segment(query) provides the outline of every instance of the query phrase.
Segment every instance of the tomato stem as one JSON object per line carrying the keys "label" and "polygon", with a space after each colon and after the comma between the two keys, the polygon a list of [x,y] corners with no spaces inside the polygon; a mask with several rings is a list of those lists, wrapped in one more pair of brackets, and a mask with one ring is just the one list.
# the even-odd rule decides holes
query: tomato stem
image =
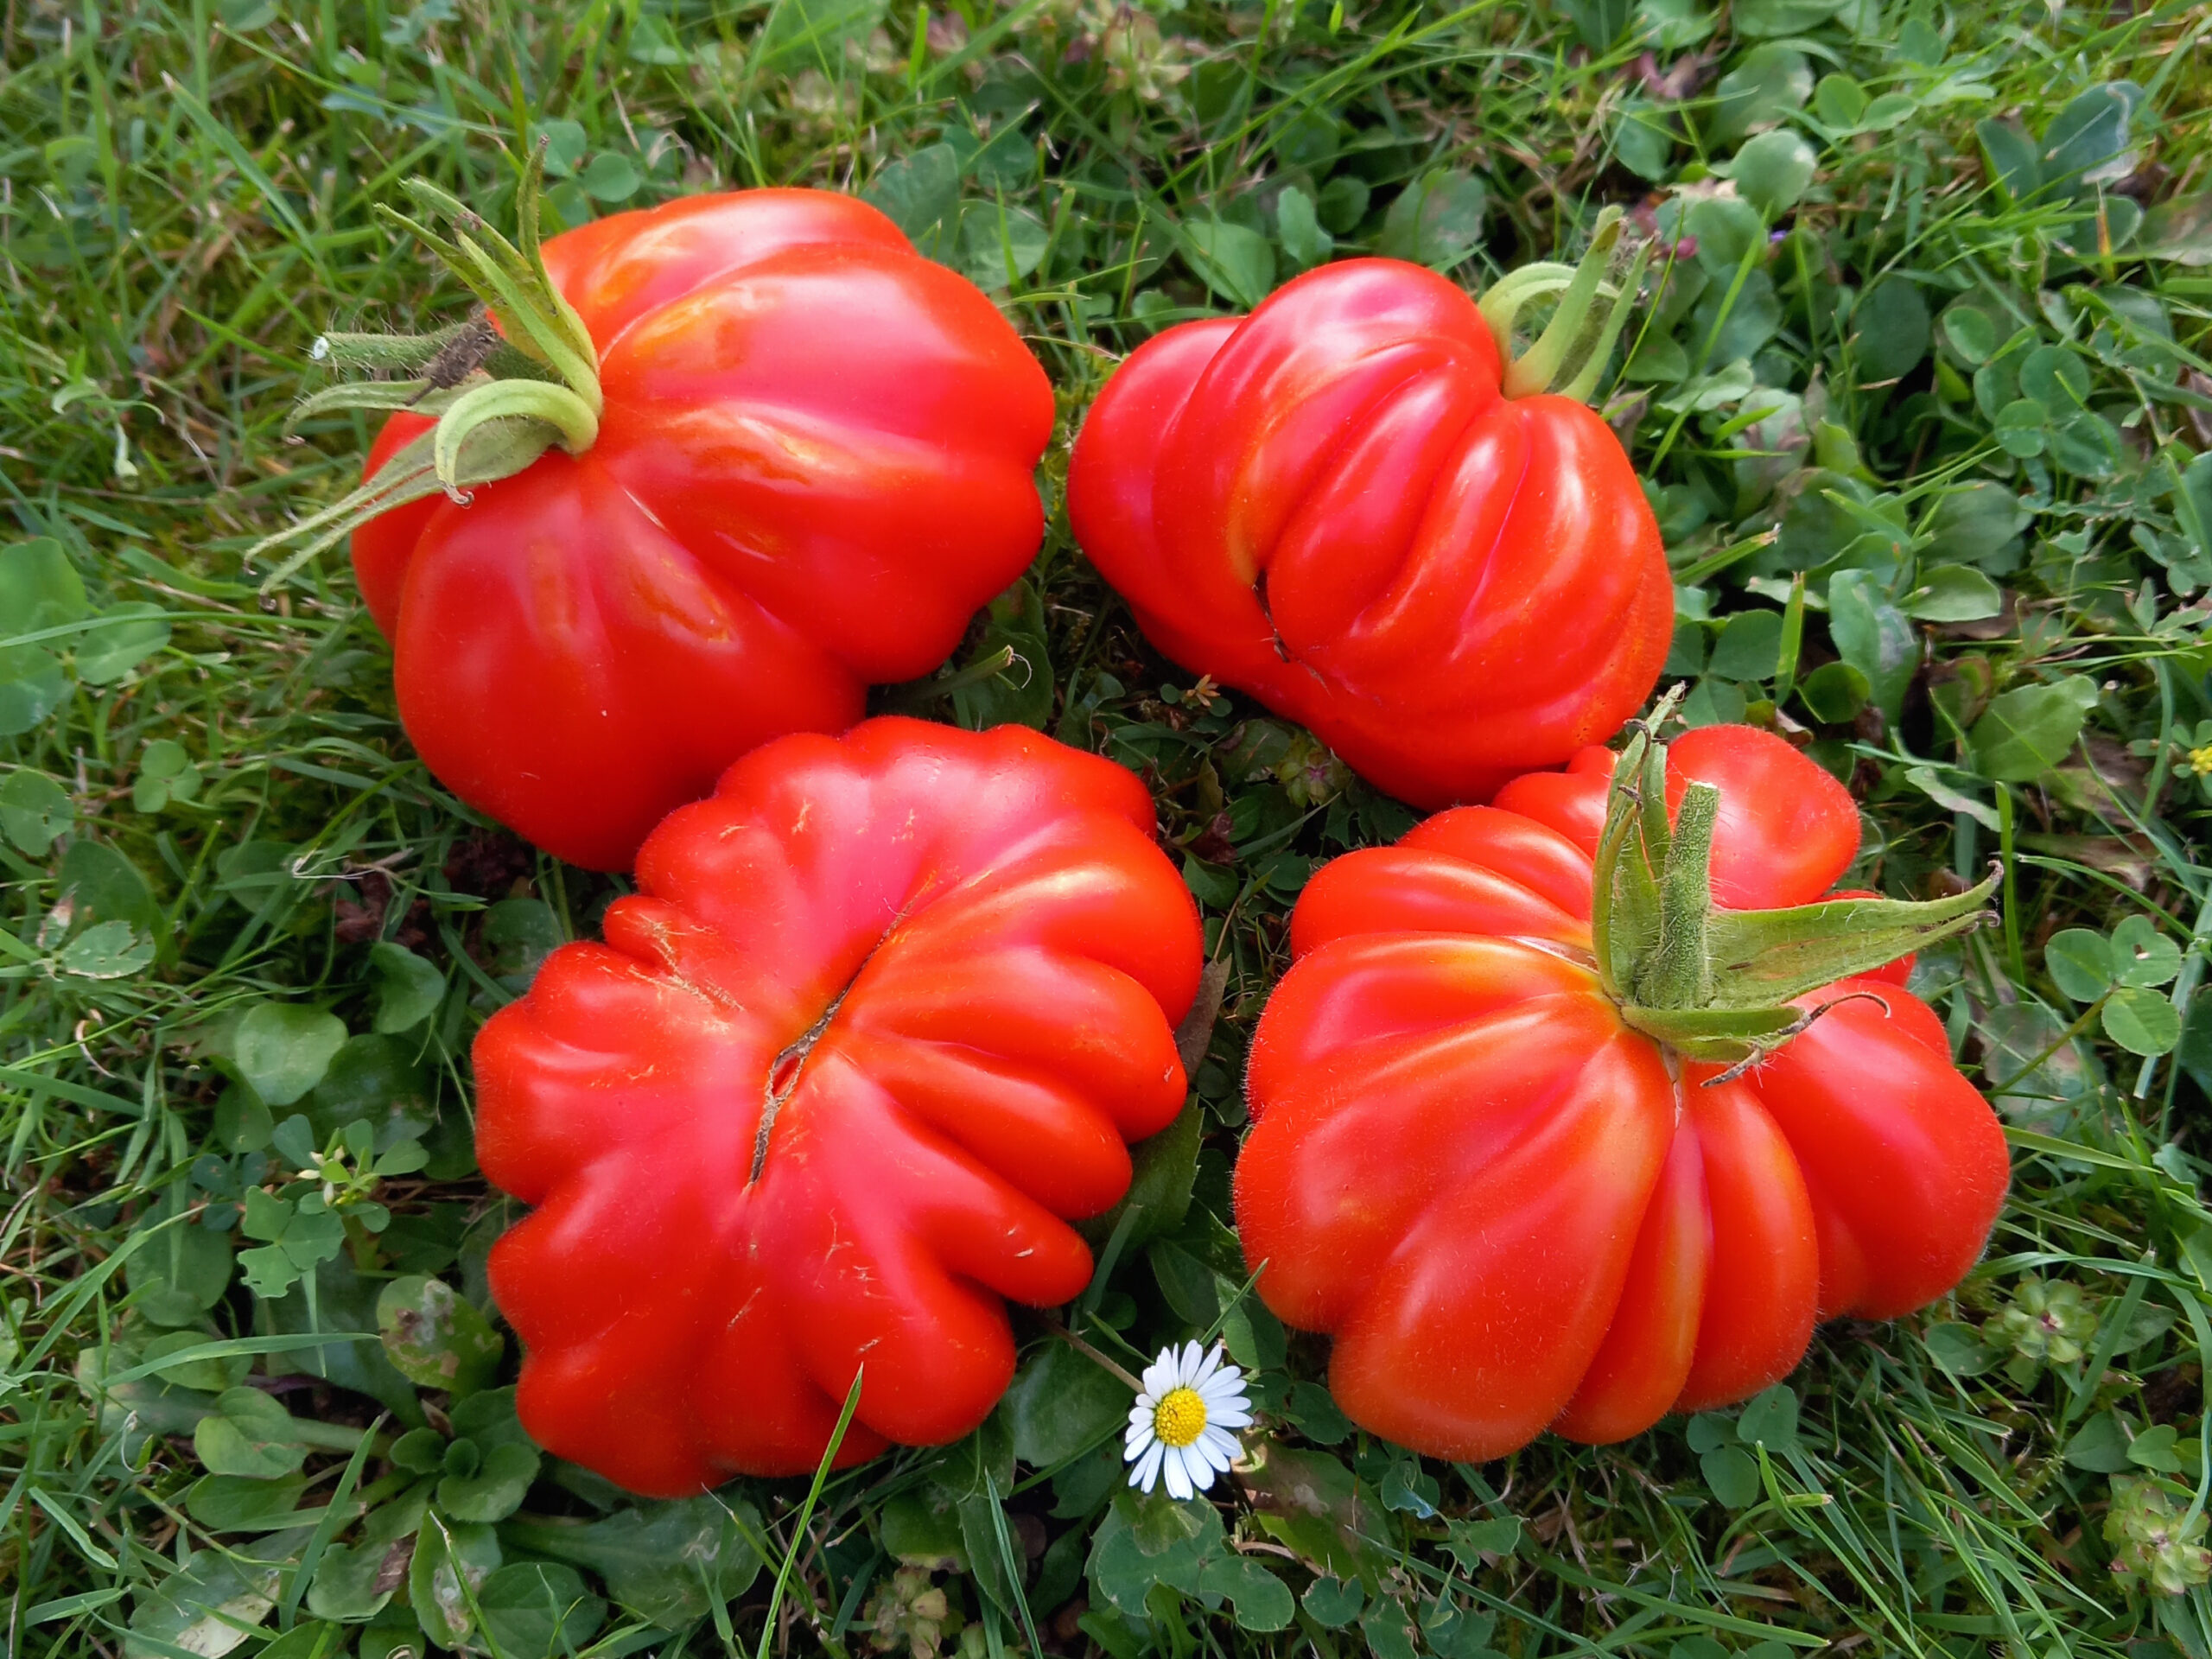
{"label": "tomato stem", "polygon": [[515,475],[554,447],[580,455],[596,442],[604,406],[594,345],[579,315],[554,283],[543,261],[538,226],[545,143],[541,140],[525,163],[517,197],[518,245],[507,239],[458,199],[427,181],[410,180],[404,187],[423,220],[380,207],[378,213],[432,252],[481,302],[482,312],[467,321],[419,337],[334,333],[318,339],[311,356],[333,368],[404,377],[337,384],[302,400],[287,423],[287,432],[307,418],[343,409],[416,413],[433,419],[434,430],[397,451],[360,488],[248,550],[247,561],[288,544],[296,549],[262,584],[265,594],[312,557],[384,512],[441,492],[464,506],[473,487]]}
{"label": "tomato stem", "polygon": [[1707,938],[1707,924],[1713,909],[1709,878],[1711,845],[1717,821],[1719,791],[1709,784],[1694,783],[1686,792],[1658,880],[1659,923],[1657,943],[1640,964],[1636,988],[1639,1001],[1660,1007],[1701,1007],[1711,1000],[1713,972]]}
{"label": "tomato stem", "polygon": [[[1523,397],[1552,391],[1585,403],[1593,395],[1639,290],[1649,253],[1649,244],[1640,245],[1618,283],[1605,280],[1624,230],[1620,208],[1611,206],[1599,213],[1590,247],[1577,266],[1540,261],[1511,271],[1485,292],[1479,307],[1497,340],[1505,367],[1501,386],[1506,397]],[[1536,340],[1516,356],[1514,328],[1521,311],[1529,302],[1554,294],[1560,296],[1550,321]],[[1612,302],[1600,320],[1592,310],[1602,297]],[[1572,364],[1573,378],[1560,380]]]}
{"label": "tomato stem", "polygon": [[1671,825],[1666,811],[1666,750],[1657,739],[1681,694],[1678,687],[1632,733],[1615,770],[1593,873],[1592,935],[1601,981],[1627,1023],[1690,1059],[1734,1065],[1753,1063],[1793,1039],[1837,999],[1808,1011],[1794,1006],[1797,999],[1990,921],[1986,905],[2002,874],[1999,868],[1970,892],[1929,902],[1842,898],[1771,911],[1730,911],[1713,904],[1709,865],[1722,792],[1702,780],[1688,784]]}

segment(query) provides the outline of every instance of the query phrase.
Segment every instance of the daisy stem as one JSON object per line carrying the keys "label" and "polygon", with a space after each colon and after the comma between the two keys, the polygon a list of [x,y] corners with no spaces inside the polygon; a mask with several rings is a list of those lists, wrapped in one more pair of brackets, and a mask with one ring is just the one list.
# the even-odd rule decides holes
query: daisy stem
{"label": "daisy stem", "polygon": [[1047,1318],[1046,1322],[1054,1333],[1073,1348],[1123,1382],[1134,1393],[1141,1393],[1143,1386],[1140,1379],[1103,1351],[1057,1321]]}

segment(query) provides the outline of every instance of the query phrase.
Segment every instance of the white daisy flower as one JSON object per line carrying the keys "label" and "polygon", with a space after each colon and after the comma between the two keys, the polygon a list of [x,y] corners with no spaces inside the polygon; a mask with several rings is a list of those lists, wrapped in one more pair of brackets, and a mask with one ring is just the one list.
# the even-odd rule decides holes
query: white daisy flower
{"label": "white daisy flower", "polygon": [[1241,1369],[1228,1363],[1219,1343],[1208,1354],[1192,1341],[1181,1348],[1166,1347],[1143,1375],[1125,1438],[1125,1459],[1133,1465],[1128,1484],[1149,1493],[1163,1477],[1170,1497],[1183,1501],[1210,1487],[1217,1474],[1228,1469],[1242,1450],[1234,1431],[1252,1421]]}

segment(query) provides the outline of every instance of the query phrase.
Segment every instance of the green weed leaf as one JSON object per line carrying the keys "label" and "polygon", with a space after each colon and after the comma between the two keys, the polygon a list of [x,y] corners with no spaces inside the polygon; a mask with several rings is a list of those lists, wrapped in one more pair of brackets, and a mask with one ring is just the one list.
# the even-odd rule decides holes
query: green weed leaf
{"label": "green weed leaf", "polygon": [[1257,232],[1231,221],[1217,219],[1197,222],[1185,228],[1190,245],[1189,260],[1198,276],[1217,296],[1236,307],[1248,309],[1259,304],[1274,285],[1274,252],[1266,238]]}
{"label": "green weed leaf", "polygon": [[1303,270],[1327,262],[1333,251],[1333,237],[1320,223],[1313,200],[1294,185],[1284,188],[1276,198],[1278,238],[1295,266]]}
{"label": "green weed leaf", "polygon": [[2181,1015],[2166,996],[2156,991],[2125,988],[2115,991],[2102,1008],[2101,1023],[2107,1036],[2128,1052],[2146,1057],[2167,1054],[2177,1045],[2182,1033]]}
{"label": "green weed leaf", "polygon": [[1328,1629],[1341,1629],[1356,1619],[1365,1603],[1364,1588],[1357,1579],[1346,1581],[1321,1576],[1309,1586],[1303,1599],[1303,1606],[1316,1623]]}
{"label": "green weed leaf", "polygon": [[2110,947],[2113,976],[2117,984],[2143,989],[2168,984],[2178,975],[2182,963],[2181,948],[2145,917],[2139,914],[2126,917],[2114,929]]}
{"label": "green weed leaf", "polygon": [[950,143],[938,143],[893,161],[879,170],[862,198],[880,209],[918,244],[951,213],[958,200],[961,173],[958,156]]}
{"label": "green weed leaf", "polygon": [[91,613],[83,583],[59,542],[48,537],[0,546],[0,639],[65,626]]}
{"label": "green weed leaf", "polygon": [[179,1651],[202,1659],[219,1659],[251,1637],[275,1606],[280,1576],[278,1567],[264,1556],[283,1554],[289,1546],[274,1540],[269,1544],[231,1551],[204,1549],[193,1552],[178,1568],[137,1603],[130,1620],[130,1637],[124,1643],[126,1659],[172,1659]]}
{"label": "green weed leaf", "polygon": [[157,605],[134,601],[115,605],[102,613],[98,623],[86,630],[75,652],[75,666],[79,677],[90,685],[106,685],[118,681],[169,644],[171,626]]}
{"label": "green weed leaf", "polygon": [[418,1537],[410,1566],[408,1582],[410,1599],[423,1634],[442,1648],[458,1648],[477,1629],[472,1599],[480,1606],[483,1584],[501,1563],[502,1552],[492,1527],[444,1521],[433,1515]]}
{"label": "green weed leaf", "polygon": [[347,1035],[343,1022],[325,1010],[298,1004],[264,1001],[251,1007],[240,1020],[232,1039],[231,1055],[239,1074],[265,1104],[274,1108],[293,1104],[318,1084]]}
{"label": "green weed leaf", "polygon": [[1064,1341],[1050,1340],[1015,1378],[1006,1396],[1004,1408],[1011,1416],[1015,1458],[1033,1468],[1054,1468],[1109,1434],[1123,1422],[1132,1404],[1128,1387],[1091,1359]]}
{"label": "green weed leaf", "polygon": [[[1771,223],[1797,203],[1815,178],[1818,158],[1809,143],[1793,131],[1779,128],[1752,137],[1737,151],[1731,173],[1744,197]],[[1805,3],[1807,0],[1764,0],[1769,6]],[[1825,0],[1810,0],[1810,3],[1825,3]]]}
{"label": "green weed leaf", "polygon": [[445,995],[445,977],[436,965],[400,944],[381,940],[370,947],[370,964],[378,979],[377,1006],[372,1028],[378,1033],[395,1033],[411,1030],[435,1012]]}
{"label": "green weed leaf", "polygon": [[1480,241],[1487,207],[1487,193],[1483,182],[1465,170],[1436,168],[1424,174],[1395,197],[1387,213],[1376,247],[1380,253],[1446,271],[1455,267],[1471,253]]}
{"label": "green weed leaf", "polygon": [[1289,1587],[1257,1557],[1224,1551],[1209,1557],[1198,1574],[1198,1590],[1200,1596],[1222,1596],[1230,1602],[1237,1626],[1246,1630],[1262,1634],[1284,1629],[1294,1621],[1297,1604]]}
{"label": "green weed leaf", "polygon": [[194,1451],[201,1465],[213,1473],[266,1480],[294,1474],[305,1458],[305,1445],[296,1438],[296,1427],[283,1405],[261,1390],[242,1387],[227,1389],[219,1397],[216,1414],[201,1421],[194,1433]]}
{"label": "green weed leaf", "polygon": [[2114,975],[2111,947],[2106,939],[2091,930],[2067,929],[2053,936],[2044,949],[2045,966],[2061,991],[2078,1002],[2094,1001],[2113,983]]}
{"label": "green weed leaf", "polygon": [[2054,683],[2027,685],[1997,696],[1969,732],[1978,770],[1985,776],[1998,781],[2027,782],[2038,779],[2068,757],[2079,736],[2088,711],[2096,697],[2094,683],[2080,676]]}
{"label": "green weed leaf", "polygon": [[516,1520],[505,1528],[509,1535],[534,1552],[597,1572],[614,1600],[636,1615],[669,1630],[708,1616],[712,1605],[740,1598],[754,1582],[763,1563],[746,1538],[760,1535],[760,1516],[746,1503],[728,1507],[714,1497],[701,1497],[620,1510],[600,1520],[578,1524]]}
{"label": "green weed leaf", "polygon": [[151,940],[139,938],[130,924],[119,920],[98,923],[71,939],[59,955],[59,965],[64,973],[83,978],[109,980],[127,978],[142,971],[155,959],[156,947]]}
{"label": "green weed leaf", "polygon": [[1896,382],[1914,369],[1926,355],[1933,338],[1929,310],[1917,284],[1903,276],[1885,276],[1868,289],[1852,314],[1858,373],[1862,386]]}
{"label": "green weed leaf", "polygon": [[442,1389],[458,1398],[471,1394],[490,1382],[505,1348],[504,1340],[479,1312],[439,1279],[410,1274],[390,1281],[378,1297],[378,1325],[385,1351],[401,1374],[423,1387]]}
{"label": "green weed leaf", "polygon": [[1724,1446],[1702,1454],[1700,1465],[1708,1487],[1722,1504],[1732,1510],[1746,1508],[1758,1498],[1761,1490],[1758,1463],[1739,1446]]}
{"label": "green weed leaf", "polygon": [[44,773],[23,767],[10,773],[0,785],[0,831],[21,851],[33,858],[42,857],[74,822],[74,805],[67,791]]}
{"label": "green weed leaf", "polygon": [[533,1561],[502,1566],[486,1577],[479,1596],[486,1643],[503,1653],[556,1655],[584,1649],[606,1621],[607,1602],[589,1592],[575,1569],[560,1564]]}
{"label": "green weed leaf", "polygon": [[1873,572],[1847,569],[1831,578],[1828,592],[1831,636],[1843,661],[1859,671],[1867,685],[1872,701],[1893,724],[1900,716],[1905,694],[1920,664],[1920,643],[1909,619],[1886,598]]}
{"label": "green weed leaf", "polygon": [[1771,1385],[1745,1405],[1737,1421],[1737,1437],[1746,1445],[1762,1445],[1775,1452],[1795,1445],[1799,1409],[1796,1394],[1786,1382]]}

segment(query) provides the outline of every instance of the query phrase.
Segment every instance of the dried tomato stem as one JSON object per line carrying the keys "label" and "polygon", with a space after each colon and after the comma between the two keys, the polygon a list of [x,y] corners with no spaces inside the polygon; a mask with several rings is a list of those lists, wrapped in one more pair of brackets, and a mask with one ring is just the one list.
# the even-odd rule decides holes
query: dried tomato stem
{"label": "dried tomato stem", "polygon": [[1802,1031],[1817,1015],[1792,1006],[1796,999],[1986,923],[1999,871],[1965,894],[1923,903],[1879,899],[1833,899],[1770,911],[1731,911],[1713,906],[1709,863],[1721,791],[1703,781],[1689,784],[1671,828],[1665,823],[1665,752],[1657,733],[1672,714],[1677,691],[1633,731],[1615,772],[1593,874],[1592,933],[1601,981],[1627,1023],[1690,1059],[1738,1066],[1770,1053]]}
{"label": "dried tomato stem", "polygon": [[311,557],[387,510],[439,490],[465,505],[471,488],[521,473],[553,447],[580,455],[596,442],[604,406],[594,346],[580,316],[554,283],[543,259],[538,226],[544,149],[542,141],[525,165],[517,199],[519,245],[508,240],[458,199],[423,180],[403,187],[429,224],[382,207],[378,213],[426,247],[480,301],[483,310],[468,321],[420,337],[332,333],[317,340],[313,359],[336,367],[407,377],[334,385],[302,401],[291,422],[340,409],[421,413],[436,423],[428,442],[411,443],[395,454],[359,490],[249,549],[248,561],[287,544],[298,550],[263,583],[265,592]]}

